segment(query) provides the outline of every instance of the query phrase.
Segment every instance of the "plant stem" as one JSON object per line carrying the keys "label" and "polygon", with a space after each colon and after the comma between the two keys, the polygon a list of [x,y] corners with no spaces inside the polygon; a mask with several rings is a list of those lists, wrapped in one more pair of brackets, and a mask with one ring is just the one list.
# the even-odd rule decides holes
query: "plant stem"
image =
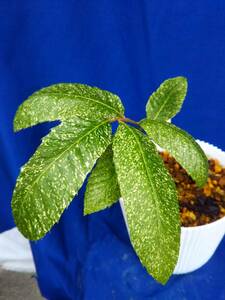
{"label": "plant stem", "polygon": [[139,122],[137,122],[129,118],[124,117],[122,118],[117,118],[117,121],[125,122],[133,124],[137,126],[139,126]]}
{"label": "plant stem", "polygon": [[110,120],[110,122],[116,122],[114,121],[129,123],[135,125],[137,128],[138,129],[143,132],[145,132],[141,126],[140,126],[139,122],[137,122],[131,119],[124,116],[125,117],[118,117]]}
{"label": "plant stem", "polygon": [[139,122],[137,122],[131,119],[124,116],[125,117],[119,117],[112,119],[109,120],[110,123],[111,121],[111,123],[116,121],[121,122],[125,122],[133,124],[137,126],[139,126]]}

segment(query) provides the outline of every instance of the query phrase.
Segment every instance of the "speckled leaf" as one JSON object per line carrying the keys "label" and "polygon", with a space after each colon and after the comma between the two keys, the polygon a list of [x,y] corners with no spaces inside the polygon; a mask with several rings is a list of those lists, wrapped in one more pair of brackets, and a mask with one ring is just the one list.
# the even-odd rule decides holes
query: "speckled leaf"
{"label": "speckled leaf", "polygon": [[42,122],[58,120],[67,120],[72,118],[75,116],[79,116],[83,118],[95,120],[100,120],[123,116],[124,109],[119,97],[109,92],[97,88],[82,84],[68,83],[60,83],[41,89],[33,94],[19,107],[14,120],[14,130],[17,131],[34,125]]}
{"label": "speckled leaf", "polygon": [[113,140],[114,161],[121,193],[123,200],[129,228],[131,241],[134,248],[142,263],[150,274],[157,280],[162,283],[166,283],[173,271],[177,261],[179,250],[180,228],[178,200],[175,185],[173,181],[165,168],[162,160],[158,154],[154,145],[142,132],[122,123],[119,127]]}
{"label": "speckled leaf", "polygon": [[17,181],[13,196],[12,207],[16,224],[23,235],[31,240],[36,240],[44,236],[59,219],[64,210],[69,204],[82,185],[86,175],[90,172],[99,156],[101,156],[111,141],[111,126],[105,122],[87,121],[77,118],[76,119],[67,121],[56,127],[43,139],[42,143],[33,156],[22,169]]}
{"label": "speckled leaf", "polygon": [[186,78],[182,77],[176,77],[164,81],[160,86],[150,97],[147,103],[146,108],[147,118],[161,120],[168,120],[176,115],[180,110],[182,106],[187,90],[187,82]]}
{"label": "speckled leaf", "polygon": [[113,160],[113,154],[111,144],[102,156],[98,159],[97,163],[90,176],[88,182],[86,189],[84,201],[84,213],[85,215],[93,213],[109,207],[113,204],[118,200],[120,196],[120,192],[117,179],[117,176],[115,172],[115,168]]}
{"label": "speckled leaf", "polygon": [[202,186],[206,183],[208,175],[208,163],[207,158],[202,149],[188,133],[173,125],[166,122],[147,120],[148,119],[141,121],[140,125],[143,127],[146,132],[154,141],[157,144],[162,148],[170,152],[173,157],[177,160],[194,180],[198,186]]}

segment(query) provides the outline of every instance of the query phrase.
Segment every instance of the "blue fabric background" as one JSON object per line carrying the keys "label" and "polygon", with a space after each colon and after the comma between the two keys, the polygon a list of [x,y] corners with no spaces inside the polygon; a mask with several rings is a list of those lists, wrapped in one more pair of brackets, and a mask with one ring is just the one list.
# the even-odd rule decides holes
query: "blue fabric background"
{"label": "blue fabric background", "polygon": [[[40,125],[17,134],[13,134],[13,117],[18,106],[26,97],[39,88],[58,82],[76,82],[85,83],[109,90],[118,94],[124,102],[128,116],[137,120],[143,117],[146,101],[150,93],[166,78],[179,75],[185,75],[189,81],[189,90],[182,112],[174,119],[174,123],[185,129],[197,138],[207,141],[225,149],[224,131],[225,93],[225,2],[221,0],[170,0],[151,0],[146,1],[134,0],[75,0],[41,0],[37,1],[21,0],[0,0],[0,202],[0,227],[1,232],[14,226],[10,210],[10,202],[12,191],[19,168],[35,150],[40,142],[40,138],[48,132],[49,125]],[[42,240],[32,245],[38,276],[38,281],[43,295],[50,300],[78,299],[93,300],[115,299],[121,300],[132,299],[136,300],[149,299],[165,300],[188,299],[225,299],[225,241],[223,241],[212,259],[201,269],[188,275],[173,276],[165,287],[154,281],[141,266],[129,242],[119,205],[88,217],[82,217],[82,191],[65,212],[58,225]]]}

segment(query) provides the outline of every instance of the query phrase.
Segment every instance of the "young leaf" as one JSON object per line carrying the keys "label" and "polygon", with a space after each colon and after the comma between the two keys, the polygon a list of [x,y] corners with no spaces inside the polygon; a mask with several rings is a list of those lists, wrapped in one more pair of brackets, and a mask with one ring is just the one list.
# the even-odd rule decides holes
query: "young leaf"
{"label": "young leaf", "polygon": [[176,115],[180,110],[182,106],[187,90],[187,82],[186,78],[182,77],[176,77],[164,81],[160,86],[150,97],[147,103],[146,108],[147,118],[151,119],[160,120],[168,120]]}
{"label": "young leaf", "polygon": [[42,122],[60,120],[67,120],[72,118],[75,116],[93,120],[100,120],[123,116],[124,109],[119,97],[109,92],[97,88],[82,84],[68,83],[60,83],[41,89],[30,96],[27,100],[22,103],[17,112],[14,121],[14,130],[17,131],[37,124]]}
{"label": "young leaf", "polygon": [[142,263],[150,274],[157,280],[162,283],[166,283],[173,271],[178,259],[180,232],[179,207],[175,185],[173,181],[165,168],[162,160],[158,154],[154,145],[143,133],[136,129],[125,124],[121,123],[114,137],[113,142],[114,161],[118,178],[121,194],[124,201],[125,210],[129,227],[131,241],[136,252]]}
{"label": "young leaf", "polygon": [[117,179],[117,176],[115,172],[115,167],[113,161],[113,154],[111,144],[99,159],[95,167],[91,173],[90,178],[89,176],[88,183],[86,189],[84,201],[84,213],[85,215],[93,213],[109,207],[113,204],[118,200],[120,196],[120,192]]}
{"label": "young leaf", "polygon": [[59,219],[64,210],[69,204],[82,185],[86,175],[90,172],[99,156],[101,156],[111,141],[111,126],[105,121],[100,122],[92,121],[88,121],[78,118],[65,122],[56,127],[43,139],[42,143],[33,156],[22,169],[17,181],[13,196],[12,207],[15,221],[17,226],[24,236],[31,240],[36,240],[44,236]]}
{"label": "young leaf", "polygon": [[191,136],[186,132],[177,127],[176,126],[166,122],[157,121],[145,119],[146,120],[141,121],[140,124],[146,132],[154,141],[157,144],[164,149],[171,153],[171,154],[183,167],[196,183],[200,187],[206,183],[208,175],[208,163],[207,158],[200,146],[196,143],[192,136]]}

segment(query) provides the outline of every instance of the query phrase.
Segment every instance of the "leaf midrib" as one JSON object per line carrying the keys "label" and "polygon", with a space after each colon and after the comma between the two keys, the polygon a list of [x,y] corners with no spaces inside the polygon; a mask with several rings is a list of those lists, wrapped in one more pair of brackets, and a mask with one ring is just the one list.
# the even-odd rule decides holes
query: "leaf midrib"
{"label": "leaf midrib", "polygon": [[[178,83],[176,84],[171,88],[169,93],[168,93],[166,98],[162,105],[159,109],[154,118],[152,119],[155,120],[156,120],[157,116],[158,117],[162,110],[168,102],[169,97],[174,87],[175,88],[180,84]],[[157,94],[157,91],[156,92]]]}
{"label": "leaf midrib", "polygon": [[[93,102],[94,102],[106,107],[115,112],[121,117],[123,117],[123,113],[122,115],[121,112],[117,111],[114,107],[110,106],[103,102],[96,100],[96,99],[83,96],[79,95],[74,95],[74,97],[80,98],[92,101]],[[43,92],[45,91],[41,92],[44,94],[48,94],[59,95],[59,93],[55,92]],[[71,98],[71,94],[65,93],[67,92],[63,93],[61,92],[62,94],[67,96]],[[41,95],[35,95],[35,97],[39,97]],[[62,95],[61,100],[63,97]],[[73,98],[72,100],[74,100]]]}
{"label": "leaf midrib", "polygon": [[74,143],[73,143],[68,147],[55,159],[50,163],[47,167],[35,180],[32,184],[28,185],[27,189],[25,190],[27,191],[26,194],[24,196],[30,193],[30,192],[35,185],[44,174],[49,170],[52,165],[56,162],[68,151],[76,144],[78,143],[87,136],[93,131],[100,127],[104,124],[108,123],[108,121],[106,121],[99,123],[99,124],[90,130],[86,133],[80,138],[76,139]]}
{"label": "leaf midrib", "polygon": [[[147,164],[144,153],[143,152],[141,147],[140,142],[136,135],[129,127],[130,126],[125,125],[133,135],[135,138],[137,144],[140,150],[141,155],[143,159],[144,165],[148,179],[150,183],[151,189],[152,190],[154,195],[153,197],[155,206],[157,210],[157,213],[160,217],[160,211],[157,199],[158,199],[157,193],[156,193],[153,185],[151,181],[151,179],[148,168],[147,169]],[[159,233],[159,228],[162,227],[161,224],[161,220],[158,216],[157,219],[157,228]]]}

